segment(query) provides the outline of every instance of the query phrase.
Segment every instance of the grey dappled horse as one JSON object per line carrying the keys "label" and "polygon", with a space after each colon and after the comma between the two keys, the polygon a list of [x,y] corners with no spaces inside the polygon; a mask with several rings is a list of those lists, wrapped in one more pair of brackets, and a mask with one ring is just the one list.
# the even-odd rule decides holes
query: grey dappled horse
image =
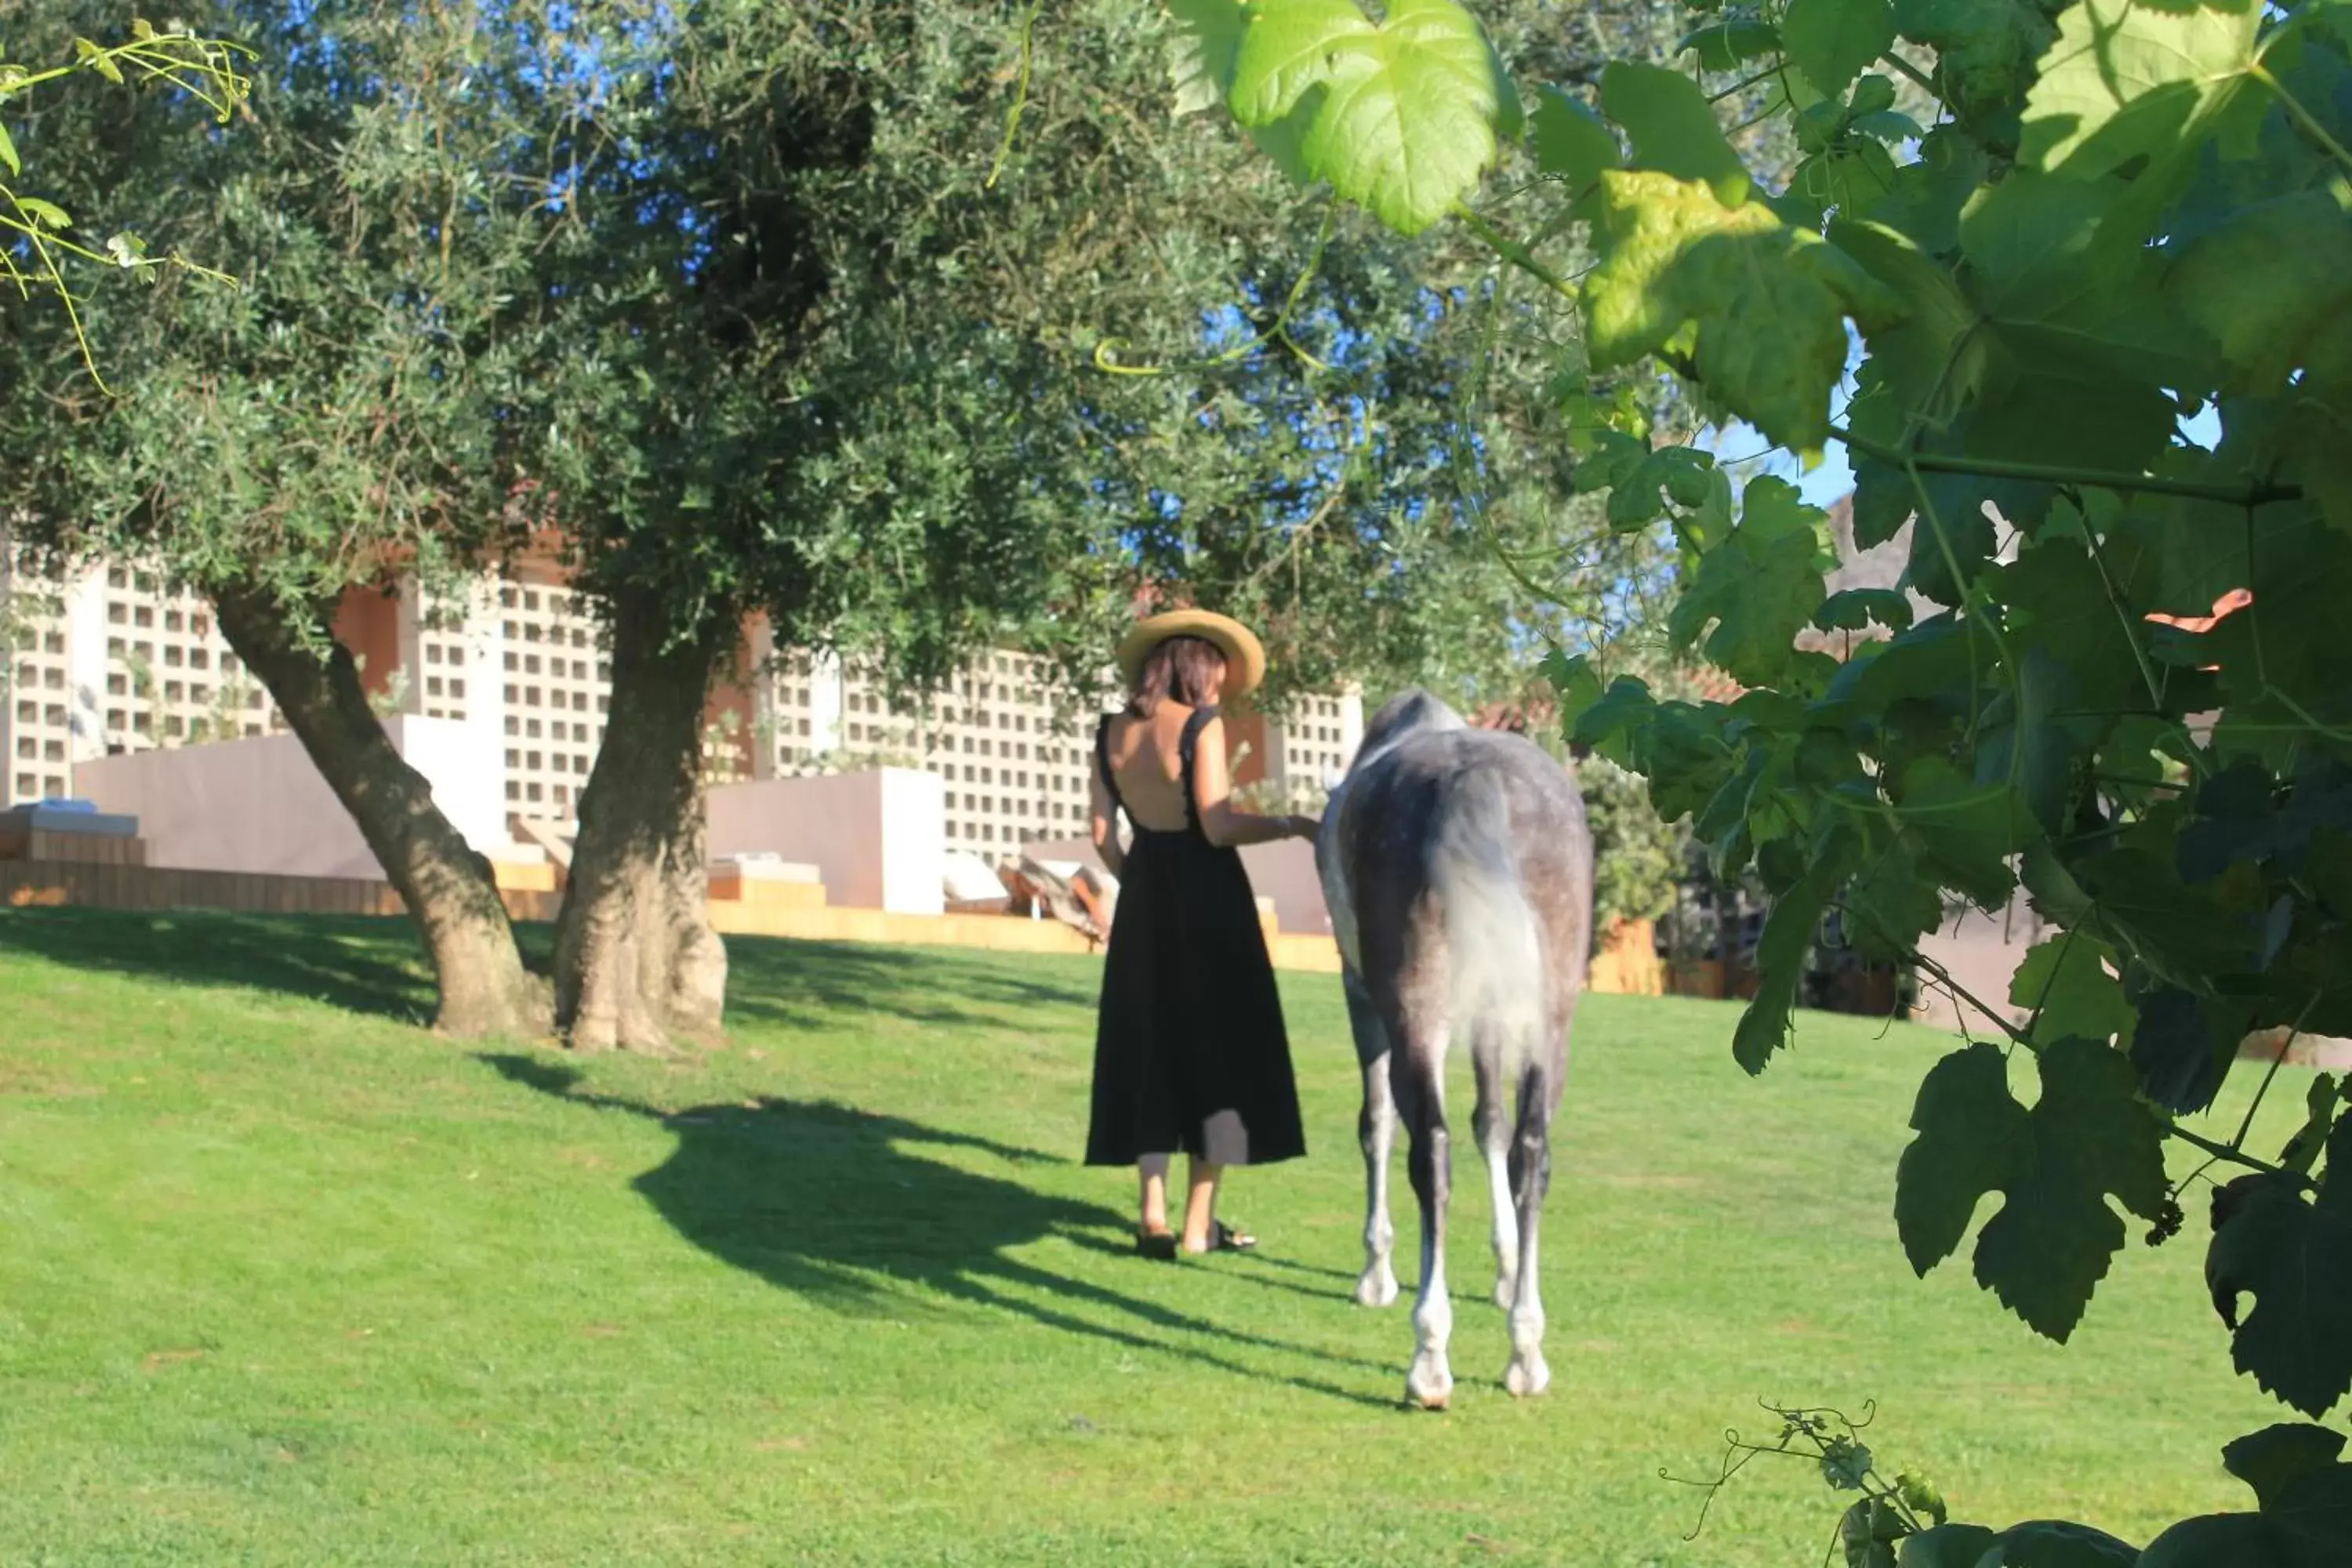
{"label": "grey dappled horse", "polygon": [[1494,1187],[1495,1301],[1507,1310],[1512,1352],[1504,1381],[1512,1394],[1540,1394],[1550,1382],[1541,1346],[1545,1323],[1538,1280],[1538,1229],[1549,1169],[1549,1127],[1562,1094],[1570,1026],[1587,975],[1592,892],[1592,852],[1580,795],[1566,768],[1523,737],[1471,728],[1444,703],[1416,689],[1390,700],[1373,719],[1351,769],[1328,804],[1317,846],[1318,865],[1343,963],[1343,983],[1365,1089],[1360,1133],[1367,1167],[1366,1267],[1356,1291],[1360,1303],[1383,1307],[1397,1299],[1386,1171],[1400,1114],[1410,1136],[1409,1172],[1422,1215],[1421,1282],[1413,1317],[1417,1350],[1407,1377],[1408,1396],[1424,1408],[1444,1408],[1453,1386],[1446,1349],[1453,1321],[1443,1268],[1450,1161],[1444,1089],[1447,1046],[1458,1035],[1469,1043],[1477,1093],[1473,1127]]}

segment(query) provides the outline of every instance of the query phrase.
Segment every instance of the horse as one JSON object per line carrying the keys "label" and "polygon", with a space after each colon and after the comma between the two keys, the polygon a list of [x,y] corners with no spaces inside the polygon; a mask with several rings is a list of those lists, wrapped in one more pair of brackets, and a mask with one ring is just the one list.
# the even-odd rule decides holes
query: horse
{"label": "horse", "polygon": [[1587,976],[1592,913],[1593,852],[1580,795],[1569,770],[1522,736],[1473,728],[1441,700],[1416,688],[1393,698],[1376,713],[1349,769],[1330,797],[1316,843],[1316,859],[1342,963],[1342,984],[1364,1089],[1359,1136],[1366,1165],[1366,1264],[1355,1297],[1365,1307],[1387,1307],[1398,1299],[1388,1197],[1389,1160],[1400,1118],[1411,1139],[1407,1169],[1421,1212],[1421,1271],[1406,1400],[1424,1409],[1446,1409],[1454,1385],[1447,1352],[1453,1321],[1444,1273],[1444,1231],[1451,1181],[1444,1070],[1451,1039],[1467,1038],[1476,1084],[1473,1128],[1494,1194],[1495,1303],[1506,1310],[1512,1351],[1503,1381],[1513,1396],[1540,1395],[1549,1385],[1538,1268],[1538,1223],[1550,1172],[1549,1130],[1562,1094],[1570,1026]]}

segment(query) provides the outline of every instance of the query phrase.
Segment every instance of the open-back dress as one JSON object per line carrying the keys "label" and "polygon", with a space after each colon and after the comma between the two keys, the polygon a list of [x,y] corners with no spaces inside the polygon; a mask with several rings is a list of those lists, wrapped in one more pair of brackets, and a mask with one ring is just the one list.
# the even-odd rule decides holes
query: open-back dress
{"label": "open-back dress", "polygon": [[1128,813],[1110,763],[1108,716],[1097,732],[1096,759],[1116,809],[1129,819],[1133,837],[1111,924],[1099,1010],[1087,1164],[1126,1164],[1155,1152],[1211,1155],[1206,1123],[1222,1111],[1236,1112],[1244,1135],[1239,1152],[1220,1146],[1215,1157],[1232,1163],[1264,1164],[1302,1156],[1304,1139],[1284,1020],[1254,894],[1236,849],[1210,843],[1199,820],[1193,777],[1196,738],[1218,710],[1202,707],[1189,718],[1180,740],[1181,784],[1187,820],[1181,830],[1150,830]]}

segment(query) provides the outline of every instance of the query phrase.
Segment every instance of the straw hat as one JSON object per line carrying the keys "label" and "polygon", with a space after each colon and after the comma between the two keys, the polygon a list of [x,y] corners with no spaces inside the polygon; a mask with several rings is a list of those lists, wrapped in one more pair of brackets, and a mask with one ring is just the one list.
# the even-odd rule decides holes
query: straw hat
{"label": "straw hat", "polygon": [[1178,637],[1195,637],[1213,644],[1225,657],[1227,671],[1222,695],[1228,699],[1244,696],[1262,683],[1265,671],[1265,655],[1257,636],[1234,619],[1202,610],[1181,609],[1150,616],[1137,622],[1120,640],[1115,656],[1125,678],[1131,687],[1149,656],[1161,643]]}

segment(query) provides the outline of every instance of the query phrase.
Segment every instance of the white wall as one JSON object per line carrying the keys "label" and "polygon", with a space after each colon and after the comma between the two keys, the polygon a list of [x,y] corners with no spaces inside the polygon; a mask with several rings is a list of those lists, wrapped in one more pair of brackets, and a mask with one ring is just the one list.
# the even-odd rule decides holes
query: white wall
{"label": "white wall", "polygon": [[709,792],[709,847],[711,857],[766,853],[818,867],[830,905],[933,915],[944,910],[944,817],[942,784],[934,774],[919,770],[881,769],[826,776],[755,780],[716,787]]}
{"label": "white wall", "polygon": [[509,842],[499,734],[483,722],[480,715],[470,713],[467,721],[436,720],[416,715],[399,715],[384,721],[394,748],[430,782],[436,804],[475,849],[487,855],[504,848]]}
{"label": "white wall", "polygon": [[887,768],[877,771],[881,784],[882,908],[890,911],[937,914],[944,910],[945,857],[943,782],[929,770]]}
{"label": "white wall", "polygon": [[[245,873],[379,879],[384,874],[352,819],[293,735],[274,735],[97,758],[77,764],[76,786],[103,812],[136,816],[151,866]],[[488,852],[506,843],[500,773],[462,724],[403,715],[385,723],[395,748],[431,782],[435,801],[478,850]]]}

